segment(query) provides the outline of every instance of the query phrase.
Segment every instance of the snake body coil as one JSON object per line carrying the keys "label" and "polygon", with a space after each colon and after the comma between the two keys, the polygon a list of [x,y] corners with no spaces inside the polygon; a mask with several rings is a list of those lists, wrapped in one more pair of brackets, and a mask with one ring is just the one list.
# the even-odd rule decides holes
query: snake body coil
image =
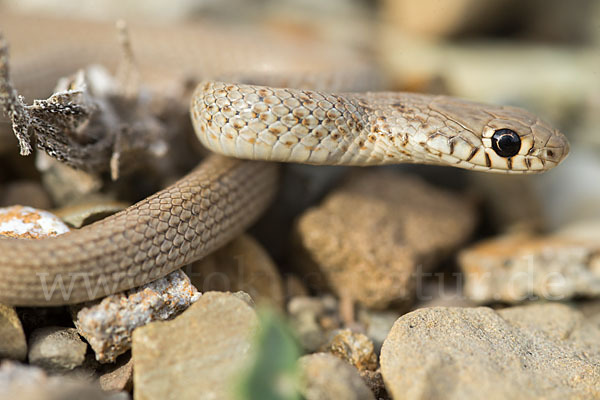
{"label": "snake body coil", "polygon": [[511,173],[542,172],[559,164],[569,152],[568,143],[562,134],[530,113],[517,108],[492,106],[441,96],[432,96],[404,93],[349,93],[341,94],[207,81],[198,86],[192,100],[191,114],[198,137],[213,152],[234,158],[212,155],[196,169],[172,186],[110,217],[81,229],[57,237],[39,240],[0,239],[0,302],[15,305],[57,305],[86,301],[147,283],[210,253],[247,228],[267,207],[276,190],[277,173],[274,163],[239,160],[243,159],[323,164],[374,165],[409,162],[451,166],[492,172]]}
{"label": "snake body coil", "polygon": [[274,195],[277,177],[275,164],[243,161],[214,155],[202,162],[200,166],[170,187],[136,204],[121,212],[78,230],[55,237],[38,240],[14,239],[0,239],[0,302],[18,305],[56,305],[82,302],[132,288],[156,279],[212,252],[239,234],[263,212]]}

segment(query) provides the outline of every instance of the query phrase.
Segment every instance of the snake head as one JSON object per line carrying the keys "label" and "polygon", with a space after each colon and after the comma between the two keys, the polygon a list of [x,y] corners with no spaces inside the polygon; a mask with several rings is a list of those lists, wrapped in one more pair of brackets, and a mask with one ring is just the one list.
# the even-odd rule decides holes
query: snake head
{"label": "snake head", "polygon": [[[446,134],[449,144],[445,157],[453,157],[457,166],[470,169],[503,173],[537,173],[545,171],[559,164],[568,155],[570,147],[566,137],[551,125],[526,110],[517,107],[485,105],[454,98],[437,96],[429,104],[429,109],[435,115],[441,114],[441,119],[445,120]],[[427,146],[435,146],[430,138],[426,143]],[[437,149],[443,153],[442,148]]]}

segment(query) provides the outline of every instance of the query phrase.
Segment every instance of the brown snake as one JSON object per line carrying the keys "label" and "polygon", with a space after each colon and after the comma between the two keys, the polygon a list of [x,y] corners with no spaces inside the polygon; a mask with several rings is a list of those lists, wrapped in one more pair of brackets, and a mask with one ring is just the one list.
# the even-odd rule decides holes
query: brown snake
{"label": "brown snake", "polygon": [[[560,163],[568,153],[568,143],[562,134],[530,113],[513,107],[490,106],[442,96],[430,96],[405,93],[354,93],[336,94],[300,89],[280,89],[207,80],[198,86],[192,100],[191,114],[199,140],[211,150],[236,159],[214,154],[172,186],[104,220],[58,237],[39,240],[0,239],[0,302],[18,305],[54,305],[81,302],[147,283],[210,253],[241,232],[266,209],[275,192],[277,176],[275,164],[241,159],[297,162],[319,164],[371,165],[407,162],[435,164],[495,172],[523,173],[544,171]],[[325,90],[359,79],[360,74],[346,69],[344,79],[337,80],[330,72],[340,69],[339,62],[320,59],[318,72],[306,67],[299,69],[314,79],[303,87],[313,86]],[[282,81],[267,77],[263,79],[268,83]],[[65,285],[66,293],[57,286]]]}

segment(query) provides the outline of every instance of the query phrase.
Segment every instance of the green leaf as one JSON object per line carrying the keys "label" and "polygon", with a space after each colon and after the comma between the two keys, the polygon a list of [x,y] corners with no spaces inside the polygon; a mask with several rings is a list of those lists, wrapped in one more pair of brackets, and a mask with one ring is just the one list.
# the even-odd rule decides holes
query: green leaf
{"label": "green leaf", "polygon": [[259,312],[260,328],[255,339],[255,357],[253,363],[242,378],[239,385],[238,396],[239,400],[297,400],[301,399],[298,389],[299,383],[299,370],[296,362],[300,355],[300,348],[291,330],[282,316],[270,309],[262,308]]}

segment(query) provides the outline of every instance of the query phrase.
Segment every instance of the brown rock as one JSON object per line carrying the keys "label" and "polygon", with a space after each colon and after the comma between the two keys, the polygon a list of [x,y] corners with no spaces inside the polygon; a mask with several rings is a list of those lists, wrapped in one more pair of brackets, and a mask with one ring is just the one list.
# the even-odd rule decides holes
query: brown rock
{"label": "brown rock", "polygon": [[330,353],[334,355],[357,368],[360,373],[367,370],[374,371],[377,369],[377,356],[374,352],[374,346],[370,339],[363,334],[357,332],[353,332],[348,329],[344,329],[339,331],[322,347],[322,351]]}
{"label": "brown rock", "polygon": [[403,303],[411,300],[413,296],[414,278],[421,268],[428,269],[467,239],[473,230],[476,220],[474,208],[461,197],[431,186],[416,177],[396,174],[390,171],[370,170],[355,173],[346,183],[328,196],[318,208],[308,210],[299,220],[297,226],[297,239],[301,254],[296,258],[306,280],[311,276],[323,277],[320,281],[311,282],[320,285],[326,283],[341,297],[350,297],[370,308],[384,308],[393,303]]}
{"label": "brown rock", "polygon": [[543,304],[503,309],[497,312],[489,308],[434,308],[420,309],[405,315],[398,319],[383,346],[381,354],[381,371],[388,390],[393,398],[412,399],[504,399],[509,398],[528,399],[533,398],[556,399],[574,398],[581,399],[592,399],[600,397],[600,324],[585,320],[581,313],[561,304]]}
{"label": "brown rock", "polygon": [[216,252],[185,269],[192,282],[201,292],[210,291],[228,291],[232,292],[241,291],[248,293],[257,304],[268,303],[279,308],[283,307],[284,295],[282,282],[277,267],[268,254],[257,241],[248,235],[241,235]]}
{"label": "brown rock", "polygon": [[366,399],[374,399],[373,394],[362,380],[356,369],[334,356],[326,353],[317,353],[301,357],[298,362],[304,378],[300,393],[308,400],[318,400],[341,399],[353,400]]}
{"label": "brown rock", "polygon": [[309,291],[297,275],[289,274],[285,278],[286,298],[289,299],[296,297],[305,297],[309,296]]}
{"label": "brown rock", "polygon": [[87,348],[87,344],[83,342],[78,334],[76,329],[72,328],[58,327],[44,327],[33,331],[29,340],[29,351],[28,358],[30,363],[51,371],[60,371],[71,370],[82,365],[85,359],[85,355]]}
{"label": "brown rock", "polygon": [[562,0],[532,0],[524,3],[507,0],[490,0],[483,2],[475,0],[447,0],[442,3],[435,0],[412,1],[408,0],[384,0],[382,10],[383,17],[397,28],[414,35],[436,38],[493,34],[510,27],[512,36],[519,36],[553,42],[588,42],[593,31],[594,1],[579,1],[576,7],[571,7]]}
{"label": "brown rock", "polygon": [[456,0],[448,1],[442,4],[434,0],[427,0],[416,2],[408,0],[385,0],[383,4],[383,16],[395,26],[413,34],[434,37],[451,35],[484,27],[497,22],[494,17],[498,14],[498,10],[510,3],[506,0],[494,0],[483,2],[475,0]]}
{"label": "brown rock", "polygon": [[382,374],[381,375],[380,368],[374,371],[366,370],[360,373],[361,378],[374,394],[377,400],[389,400],[390,397],[386,389]]}
{"label": "brown rock", "polygon": [[25,336],[22,325],[13,307],[8,306],[0,303],[0,358],[5,358],[22,361],[24,360],[27,354],[27,345]]}
{"label": "brown rock", "polygon": [[292,327],[298,338],[303,349],[307,352],[315,352],[326,343],[328,333],[340,327],[341,321],[338,312],[338,304],[335,298],[331,296],[315,297],[304,297],[300,296],[291,299],[288,304],[287,309]]}
{"label": "brown rock", "polygon": [[474,302],[485,303],[499,301],[510,303],[515,303],[530,299],[540,298],[551,300],[563,300],[578,296],[600,296],[600,244],[576,238],[558,237],[536,237],[524,235],[511,235],[482,242],[461,252],[459,259],[459,263],[465,275],[465,295]]}
{"label": "brown rock", "polygon": [[240,371],[249,360],[252,338],[258,326],[258,320],[254,310],[244,301],[228,293],[210,292],[205,294],[185,312],[173,320],[162,322],[155,322],[135,330],[133,335],[134,395],[135,399],[198,398],[230,399],[232,395],[231,388]]}
{"label": "brown rock", "polygon": [[530,178],[525,175],[521,176],[494,174],[469,174],[468,179],[473,191],[485,201],[486,221],[498,232],[536,232],[545,228],[545,217],[542,203]]}
{"label": "brown rock", "polygon": [[133,378],[133,361],[131,355],[124,356],[118,359],[116,363],[108,365],[106,369],[102,371],[99,377],[99,384],[103,391],[125,391],[130,392],[132,388]]}
{"label": "brown rock", "polygon": [[21,181],[8,184],[4,187],[0,196],[0,206],[4,207],[16,204],[21,204],[40,209],[48,209],[52,207],[52,203],[47,193],[43,188],[40,183],[33,181]]}

